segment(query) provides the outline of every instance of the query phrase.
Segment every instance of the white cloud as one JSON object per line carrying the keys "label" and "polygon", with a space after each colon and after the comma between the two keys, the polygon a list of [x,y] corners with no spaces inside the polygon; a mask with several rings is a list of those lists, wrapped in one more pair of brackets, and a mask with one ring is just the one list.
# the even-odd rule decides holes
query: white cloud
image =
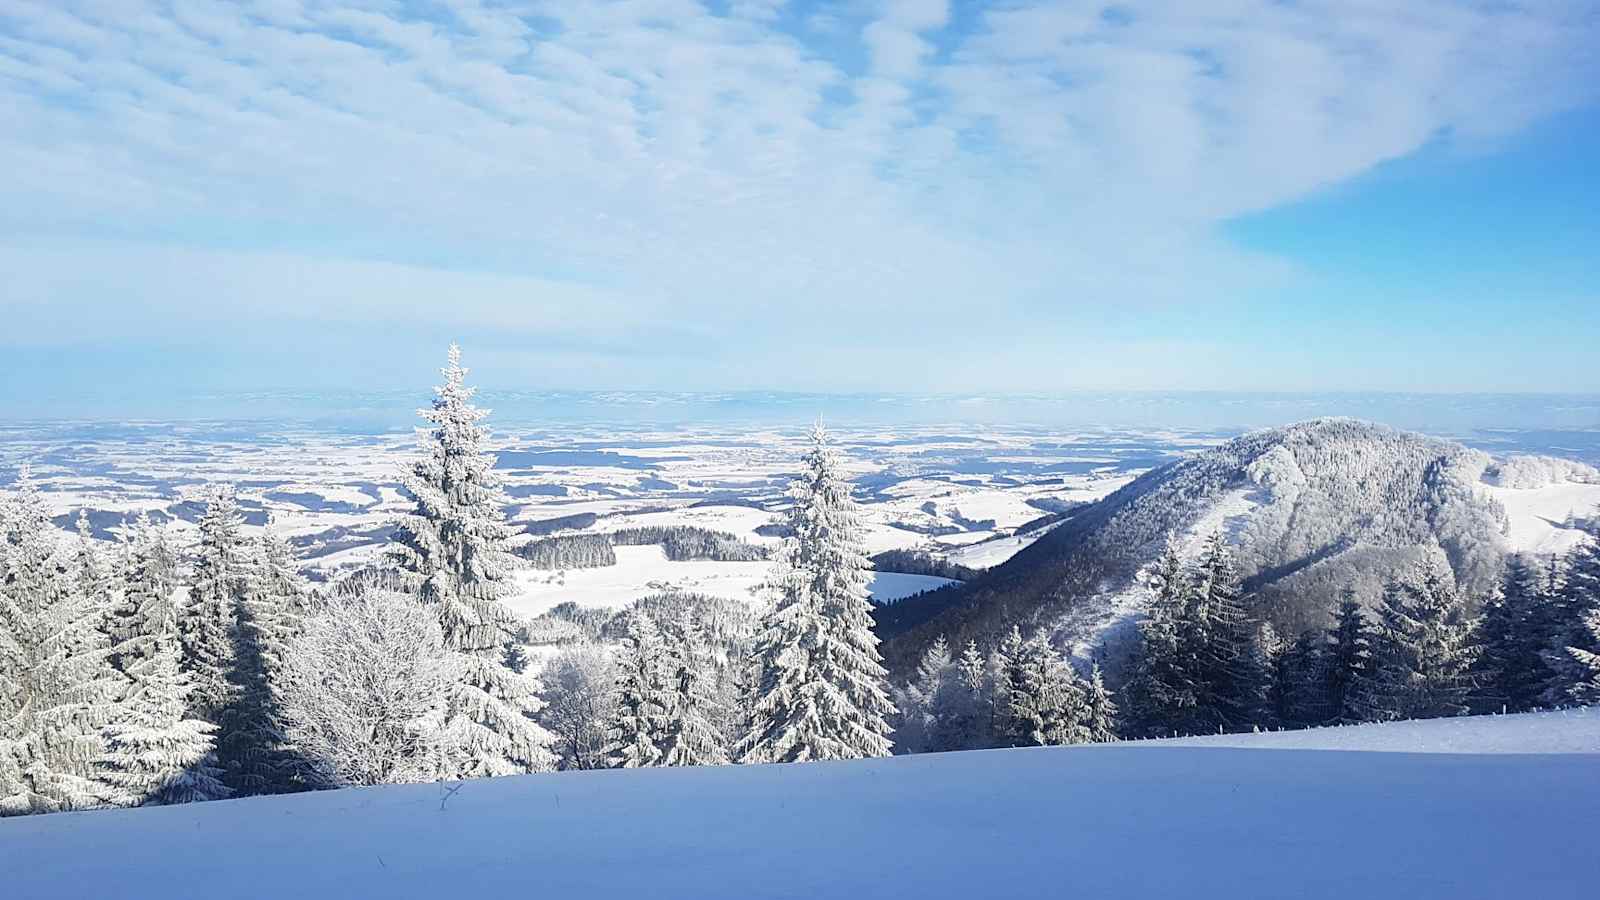
{"label": "white cloud", "polygon": [[[186,329],[203,294],[185,288],[178,263],[246,291],[254,308],[331,316],[274,290],[316,297],[323,277],[358,310],[382,309],[400,292],[408,316],[471,314],[486,322],[592,333],[615,321],[685,324],[736,341],[825,342],[845,321],[894,341],[909,317],[946,326],[980,313],[996,331],[1105,303],[1200,302],[1284,275],[1280,264],[1240,252],[1215,237],[1219,222],[1290,201],[1412,151],[1443,132],[1488,140],[1596,96],[1595,23],[1578,2],[1471,4],[1430,0],[1187,3],[1009,4],[956,23],[945,0],[893,0],[861,22],[856,6],[737,2],[722,16],[690,0],[635,0],[603,4],[457,0],[444,5],[292,1],[91,4],[74,0],[10,0],[0,18],[0,170],[0,240],[11,242],[0,308],[110,303],[118,282],[151,311],[127,328]],[[420,298],[425,290],[463,299],[435,310]],[[786,18],[854,26],[788,29]]]}

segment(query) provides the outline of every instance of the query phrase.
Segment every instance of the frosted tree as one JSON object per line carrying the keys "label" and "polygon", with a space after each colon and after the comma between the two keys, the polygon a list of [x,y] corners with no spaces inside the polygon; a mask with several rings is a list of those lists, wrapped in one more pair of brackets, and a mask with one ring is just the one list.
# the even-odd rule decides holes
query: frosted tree
{"label": "frosted tree", "polygon": [[1590,535],[1566,556],[1564,568],[1565,580],[1549,593],[1546,624],[1547,645],[1543,658],[1550,672],[1541,694],[1542,702],[1554,706],[1570,704],[1576,696],[1586,696],[1592,673],[1585,661],[1593,654],[1600,653],[1600,634],[1590,628],[1594,615],[1600,614],[1600,533],[1591,530]]}
{"label": "frosted tree", "polygon": [[887,756],[890,751],[888,716],[893,713],[872,622],[868,590],[869,566],[856,507],[839,457],[820,423],[812,429],[803,473],[790,486],[791,509],[786,520],[792,536],[785,540],[770,587],[775,600],[762,619],[754,651],[760,668],[750,730],[735,749],[741,762],[786,762]]}
{"label": "frosted tree", "polygon": [[93,536],[86,512],[80,509],[76,521],[77,541],[74,557],[75,586],[77,593],[91,605],[100,609],[105,616],[115,607],[114,592],[114,578],[104,554]]}
{"label": "frosted tree", "polygon": [[[1568,692],[1572,701],[1583,705],[1600,705],[1600,652],[1570,645],[1567,650],[1576,665],[1578,676]],[[1600,646],[1600,606],[1590,611],[1584,623],[1590,646]]]}
{"label": "frosted tree", "polygon": [[1039,634],[1024,642],[1020,650],[1010,657],[1011,672],[1007,672],[1006,681],[1010,689],[1008,719],[1011,729],[1012,746],[1050,746],[1080,743],[1087,739],[1083,726],[1085,697],[1071,664],[1060,658],[1043,635]]}
{"label": "frosted tree", "polygon": [[1118,741],[1117,719],[1118,709],[1104,682],[1102,673],[1098,663],[1094,663],[1084,688],[1083,717],[1082,726],[1085,741],[1096,743]]}
{"label": "frosted tree", "polygon": [[76,579],[30,471],[23,469],[14,495],[0,497],[0,757],[0,814],[60,811],[97,805],[91,765],[102,749],[99,729],[110,719],[120,690],[111,673],[97,626],[103,611],[76,591]]}
{"label": "frosted tree", "polygon": [[282,719],[282,667],[287,648],[300,632],[309,602],[309,588],[298,571],[292,549],[270,526],[250,547],[252,555],[240,617],[234,678],[237,691],[234,702],[224,714],[225,728],[218,754],[225,764],[227,785],[238,795],[274,793],[296,789],[306,781],[305,761],[286,744]]}
{"label": "frosted tree", "polygon": [[1374,663],[1373,686],[1364,699],[1367,717],[1378,720],[1428,718],[1466,714],[1473,687],[1470,672],[1479,649],[1474,642],[1475,630],[1447,572],[1436,562],[1430,561],[1410,576],[1389,585],[1379,615],[1379,626],[1371,644]]}
{"label": "frosted tree", "polygon": [[1486,603],[1479,624],[1479,639],[1484,649],[1474,665],[1474,679],[1478,687],[1474,705],[1481,712],[1523,711],[1535,708],[1542,692],[1552,675],[1544,654],[1548,637],[1549,625],[1546,610],[1556,599],[1545,593],[1546,577],[1534,563],[1519,554],[1509,557],[1501,590]]}
{"label": "frosted tree", "polygon": [[418,430],[425,453],[402,474],[403,488],[415,503],[413,512],[396,525],[391,556],[406,574],[410,587],[438,616],[445,648],[461,656],[460,681],[449,692],[449,727],[458,734],[457,777],[492,776],[551,770],[550,735],[531,718],[541,708],[539,680],[531,674],[515,672],[504,664],[503,649],[517,622],[502,600],[512,592],[511,573],[517,562],[507,545],[514,532],[504,518],[505,497],[494,469],[494,458],[482,449],[488,433],[481,423],[488,413],[471,404],[474,389],[466,385],[458,347],[452,345],[432,407],[419,413],[433,427]]}
{"label": "frosted tree", "polygon": [[[243,519],[231,486],[215,485],[208,488],[205,510],[199,521],[199,545],[188,595],[177,616],[182,651],[181,668],[192,684],[189,700],[191,716],[222,726],[225,713],[238,695],[236,676],[240,610],[250,584],[250,558],[248,546],[242,534]],[[226,733],[219,738],[226,743]]]}
{"label": "frosted tree", "polygon": [[990,739],[988,728],[990,718],[988,672],[986,662],[973,640],[969,642],[954,663],[954,672],[934,704],[937,723],[936,743],[941,747],[954,750],[974,749],[987,746]]}
{"label": "frosted tree", "polygon": [[460,750],[452,744],[461,734],[446,725],[450,688],[459,682],[458,663],[466,657],[446,650],[441,630],[433,612],[401,594],[369,588],[330,600],[326,610],[308,619],[301,633],[288,643],[280,671],[283,722],[291,744],[310,763],[314,781],[329,786],[425,782],[453,773]]}
{"label": "frosted tree", "polygon": [[126,532],[113,570],[114,582],[113,604],[107,616],[105,629],[111,644],[113,665],[126,673],[139,659],[151,657],[153,636],[175,628],[176,612],[173,597],[176,587],[176,559],[161,529],[154,525],[147,512],[141,512],[132,527]]}
{"label": "frosted tree", "polygon": [[[1278,727],[1299,728],[1321,723],[1327,719],[1324,667],[1326,663],[1321,631],[1308,629],[1292,641],[1278,643],[1270,654],[1268,664],[1271,674],[1269,715]],[[1271,626],[1263,624],[1263,635],[1269,633]]]}
{"label": "frosted tree", "polygon": [[608,767],[609,730],[615,716],[615,663],[605,650],[591,646],[580,646],[564,650],[551,659],[544,671],[546,703],[540,714],[540,720],[555,737],[554,747],[559,755],[562,768],[584,770]]}
{"label": "frosted tree", "polygon": [[955,678],[952,659],[945,638],[941,635],[928,647],[919,663],[915,679],[894,693],[898,724],[895,730],[895,743],[899,752],[916,753],[944,749],[941,742],[938,702],[941,693],[947,693],[944,686]]}
{"label": "frosted tree", "polygon": [[728,748],[717,725],[720,715],[715,669],[709,656],[710,639],[696,618],[691,617],[682,628],[668,636],[664,658],[669,704],[661,747],[661,764],[668,766],[720,765],[729,763]]}
{"label": "frosted tree", "polygon": [[151,634],[145,648],[149,655],[134,658],[128,675],[133,685],[105,732],[104,752],[97,761],[96,778],[101,783],[100,794],[107,802],[122,806],[176,804],[224,798],[230,794],[213,755],[214,724],[187,716],[189,685],[179,670],[179,647],[170,622],[166,632]]}
{"label": "frosted tree", "polygon": [[611,756],[614,765],[623,768],[636,768],[663,764],[663,743],[666,737],[671,700],[671,690],[667,684],[666,660],[660,631],[650,615],[635,611],[624,617],[622,645],[618,653],[614,700],[615,719],[610,730]]}
{"label": "frosted tree", "polygon": [[1258,640],[1259,625],[1247,615],[1243,604],[1240,577],[1221,533],[1209,538],[1199,564],[1196,598],[1185,623],[1200,661],[1199,731],[1239,731],[1262,723],[1266,716],[1266,696],[1270,678]]}
{"label": "frosted tree", "polygon": [[1322,707],[1329,721],[1335,724],[1353,724],[1363,720],[1364,708],[1361,693],[1371,681],[1370,627],[1354,592],[1346,589],[1333,626],[1328,632],[1322,667],[1323,700]]}
{"label": "frosted tree", "polygon": [[1201,677],[1194,638],[1196,632],[1188,622],[1195,604],[1195,588],[1175,550],[1169,547],[1157,563],[1150,585],[1151,594],[1146,615],[1139,625],[1141,639],[1134,672],[1127,687],[1132,714],[1145,736],[1160,736],[1176,732],[1195,733],[1201,729],[1196,711],[1200,704],[1199,687]]}

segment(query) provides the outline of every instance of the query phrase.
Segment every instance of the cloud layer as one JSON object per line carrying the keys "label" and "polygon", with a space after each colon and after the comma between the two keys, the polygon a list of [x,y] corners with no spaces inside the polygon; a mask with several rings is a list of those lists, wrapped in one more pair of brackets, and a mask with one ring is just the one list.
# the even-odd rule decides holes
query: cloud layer
{"label": "cloud layer", "polygon": [[1596,98],[1598,26],[1589,3],[1402,0],[951,4],[938,0],[803,4],[752,0],[535,3],[512,0],[175,2],[10,0],[0,10],[0,171],[0,259],[10,274],[0,300],[24,324],[9,340],[59,339],[62,324],[77,323],[85,340],[183,334],[200,326],[387,320],[405,326],[558,334],[581,344],[655,332],[723,347],[707,357],[730,371],[758,372],[769,355],[878,346],[900,366],[953,329],[994,339],[1029,328],[1033,372],[1100,307],[1200,303],[1286,277],[1284,264],[1243,252],[1217,237],[1221,222],[1298,199],[1438,140],[1491,141]]}

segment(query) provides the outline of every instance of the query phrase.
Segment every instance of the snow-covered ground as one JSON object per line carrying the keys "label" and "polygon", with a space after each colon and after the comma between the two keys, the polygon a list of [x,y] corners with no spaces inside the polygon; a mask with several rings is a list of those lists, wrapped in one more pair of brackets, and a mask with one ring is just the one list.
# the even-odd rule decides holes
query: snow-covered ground
{"label": "snow-covered ground", "polygon": [[1484,485],[1479,489],[1500,503],[1507,510],[1509,529],[1506,536],[1509,546],[1516,551],[1538,554],[1558,554],[1566,552],[1583,540],[1583,532],[1570,526],[1569,517],[1593,517],[1600,513],[1600,484],[1580,483],[1557,483],[1531,488],[1518,488]]}
{"label": "snow-covered ground", "polygon": [[1477,716],[1239,735],[1220,735],[1159,741],[1169,745],[1310,750],[1348,750],[1423,753],[1571,753],[1600,754],[1600,707],[1583,708],[1501,716]]}
{"label": "snow-covered ground", "polygon": [[[386,787],[137,810],[0,819],[0,893],[19,900],[104,896],[140,900],[375,897],[786,898],[1180,897],[1243,900],[1250,898],[1538,898],[1548,900],[1594,897],[1600,813],[1600,754],[1572,752],[1572,728],[1596,738],[1600,718],[1569,715],[1565,719],[1520,716],[1343,729],[1334,750],[1295,748],[1283,734],[1234,737],[1210,746],[1154,742],[1088,747],[966,752],[845,763],[569,773],[468,782],[454,792],[437,785]],[[1465,732],[1459,752],[1437,752]]]}

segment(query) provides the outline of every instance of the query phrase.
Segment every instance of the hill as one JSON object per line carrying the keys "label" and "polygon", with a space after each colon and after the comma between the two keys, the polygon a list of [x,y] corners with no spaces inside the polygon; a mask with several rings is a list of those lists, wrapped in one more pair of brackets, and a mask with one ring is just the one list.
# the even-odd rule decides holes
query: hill
{"label": "hill", "polygon": [[1103,657],[1113,675],[1142,607],[1145,570],[1171,539],[1188,555],[1212,532],[1222,532],[1234,546],[1252,603],[1285,634],[1323,624],[1342,591],[1352,589],[1366,602],[1375,602],[1384,582],[1428,554],[1445,559],[1460,586],[1469,593],[1484,592],[1497,581],[1507,552],[1556,550],[1568,545],[1576,533],[1549,517],[1548,500],[1565,503],[1568,510],[1600,503],[1600,472],[1579,463],[1533,457],[1498,459],[1459,444],[1350,419],[1321,419],[1252,433],[1146,473],[1103,499],[1082,509],[982,578],[879,611],[880,629],[892,667],[905,672],[932,639],[943,633],[953,644],[990,641],[1014,624],[1051,630],[1058,644]]}
{"label": "hill", "polygon": [[[754,898],[1061,896],[1246,898],[1589,897],[1595,876],[1593,836],[1600,831],[1600,715],[1594,711],[1368,726],[1322,731],[1322,749],[1292,749],[1296,734],[1228,736],[1223,747],[1166,742],[953,753],[843,763],[560,773],[468,782],[452,793],[437,785],[394,786],[145,809],[0,819],[0,863],[7,897],[26,900],[97,896],[158,900],[370,896],[413,898],[520,896]],[[1514,753],[1411,752],[1440,746],[1452,751],[1479,745]]]}

